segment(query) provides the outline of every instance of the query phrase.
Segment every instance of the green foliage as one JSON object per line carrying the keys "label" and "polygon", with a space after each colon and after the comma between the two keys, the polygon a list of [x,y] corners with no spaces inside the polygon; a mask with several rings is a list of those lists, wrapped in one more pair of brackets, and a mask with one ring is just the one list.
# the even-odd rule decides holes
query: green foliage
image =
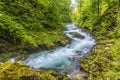
{"label": "green foliage", "polygon": [[[69,14],[70,12],[71,11],[69,6],[70,2],[69,0],[31,0],[11,0],[0,0],[0,31],[2,38],[3,39],[7,40],[9,42],[17,44],[19,43],[23,45],[36,46],[44,44],[48,46],[49,43],[49,46],[53,46],[51,44],[55,43],[56,42],[62,40],[60,39],[65,39],[67,38],[63,36],[65,35],[61,32],[61,30],[64,26],[65,21],[66,22],[69,22],[70,20]],[[45,35],[48,35],[48,37],[45,37]],[[7,37],[2,37],[5,35]],[[10,38],[12,40],[9,40],[9,36]],[[60,37],[57,36],[60,35]]]}
{"label": "green foliage", "polygon": [[[28,53],[27,51],[31,49],[35,49],[39,47],[44,50],[44,46],[47,49],[55,47],[61,45],[61,44],[64,45],[70,41],[68,39],[62,31],[63,28],[65,23],[70,22],[70,17],[69,12],[70,14],[71,10],[69,6],[70,4],[70,0],[0,0],[0,50],[0,61],[5,61],[9,59],[7,58],[18,56],[15,58],[20,58],[22,61],[26,56],[27,58]],[[69,79],[66,74],[58,74],[56,71],[52,70],[40,69],[35,69],[25,65],[21,63],[12,62],[8,61],[3,64],[0,63],[0,80],[2,79],[3,80],[69,80]],[[2,43],[2,47],[1,45]]]}
{"label": "green foliage", "polygon": [[119,80],[120,78],[120,58],[120,22],[120,1],[118,0],[82,0],[80,4],[78,6],[77,10],[73,12],[72,18],[74,22],[75,21],[77,25],[83,28],[91,30],[93,34],[96,38],[97,42],[97,46],[96,44],[91,52],[91,56],[87,58],[81,59],[80,61],[81,67],[84,71],[88,72],[87,80],[109,80],[107,79],[114,80]]}
{"label": "green foliage", "polygon": [[[115,24],[115,21],[117,20],[113,20],[113,22],[110,20],[115,19],[117,18],[115,17],[119,17],[118,16],[116,11],[118,10],[119,1],[117,0],[109,0],[111,1],[105,0],[100,1],[98,0],[88,0],[84,1],[82,0],[80,4],[78,6],[77,10],[73,12],[73,15],[71,16],[76,17],[74,21],[80,26],[81,26],[92,31],[95,30],[99,30],[97,31],[101,30],[101,34],[105,34],[106,31],[108,31],[108,29],[111,29],[110,24],[110,22],[112,22],[111,24]],[[98,3],[99,1],[99,5]],[[109,20],[106,20],[107,19]]]}
{"label": "green foliage", "polygon": [[120,38],[118,39],[106,39],[106,36],[102,37],[100,36],[96,38],[99,39],[96,46],[95,46],[91,52],[91,56],[85,59],[81,59],[80,62],[81,60],[81,66],[85,71],[89,72],[88,77],[89,80],[90,78],[96,80],[100,80],[98,79],[104,80],[109,79],[116,80],[120,79],[120,71],[119,73],[120,69],[120,63],[119,65],[120,57],[120,41],[119,43]]}
{"label": "green foliage", "polygon": [[31,36],[28,36],[26,32],[26,31],[22,25],[13,21],[12,22],[12,17],[8,16],[9,15],[2,14],[2,16],[0,16],[0,24],[1,28],[0,26],[1,32],[1,34],[5,35],[6,33],[10,35],[12,39],[13,38],[18,39],[16,38],[22,39],[25,43],[27,41],[31,43],[33,42]]}

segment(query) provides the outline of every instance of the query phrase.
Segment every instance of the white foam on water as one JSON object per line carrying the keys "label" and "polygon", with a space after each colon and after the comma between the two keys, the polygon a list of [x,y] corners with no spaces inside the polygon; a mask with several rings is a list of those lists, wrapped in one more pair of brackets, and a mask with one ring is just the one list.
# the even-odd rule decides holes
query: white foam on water
{"label": "white foam on water", "polygon": [[[61,47],[56,49],[42,52],[30,55],[24,62],[26,64],[35,68],[40,68],[42,67],[47,68],[51,68],[55,69],[59,71],[64,71],[68,72],[77,71],[79,70],[79,58],[83,56],[88,53],[91,49],[94,44],[95,46],[95,39],[92,38],[89,33],[85,32],[84,33],[81,29],[77,28],[74,24],[67,24],[66,28],[68,29],[63,32],[68,36],[68,37],[72,39],[72,40],[71,44],[66,45],[65,47]],[[70,33],[72,32],[76,32],[76,33],[81,35],[85,37],[84,39],[81,39],[77,37],[74,37],[76,36]]]}

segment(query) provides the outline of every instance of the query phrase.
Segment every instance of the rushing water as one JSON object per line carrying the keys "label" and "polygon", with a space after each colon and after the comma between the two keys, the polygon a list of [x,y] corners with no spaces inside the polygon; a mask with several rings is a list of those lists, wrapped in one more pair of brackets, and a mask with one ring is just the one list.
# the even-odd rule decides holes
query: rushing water
{"label": "rushing water", "polygon": [[[63,31],[71,40],[72,38],[72,40],[71,44],[69,44],[64,47],[60,47],[56,49],[51,50],[38,53],[33,54],[28,57],[25,61],[25,65],[26,64],[35,68],[42,68],[40,67],[47,68],[51,68],[61,72],[62,71],[71,72],[75,71],[79,71],[79,58],[84,56],[84,55],[88,54],[92,47],[95,43],[95,39],[92,38],[89,33],[85,32],[84,33],[81,29],[77,28],[74,24],[68,24],[65,31]],[[81,38],[76,36],[75,34],[80,35],[84,36]]]}

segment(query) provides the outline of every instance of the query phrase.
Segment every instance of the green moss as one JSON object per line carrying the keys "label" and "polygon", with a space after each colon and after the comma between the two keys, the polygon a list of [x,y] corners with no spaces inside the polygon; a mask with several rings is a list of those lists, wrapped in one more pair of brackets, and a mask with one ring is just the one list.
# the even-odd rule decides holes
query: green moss
{"label": "green moss", "polygon": [[[96,47],[95,45],[93,49],[91,52],[91,56],[87,58],[83,59],[80,60],[81,64],[81,66],[85,71],[89,73],[88,78],[88,79],[91,78],[96,80],[103,79],[110,79],[114,80],[116,79],[120,79],[119,74],[120,76],[120,65],[119,67],[120,63],[119,65],[120,59],[120,49],[119,44],[120,46],[120,40],[118,39],[110,39],[109,37],[103,36],[103,38],[98,39]],[[99,38],[98,35],[97,38]]]}
{"label": "green moss", "polygon": [[[83,0],[83,3],[79,5],[82,5],[80,6],[79,6],[77,11],[82,10],[80,14],[79,12],[79,16],[77,21],[77,25],[78,25],[86,29],[90,30],[95,37],[96,39],[96,44],[92,50],[91,52],[91,56],[90,56],[86,58],[80,59],[81,69],[82,69],[88,73],[87,80],[119,80],[120,78],[120,58],[120,30],[120,15],[119,11],[120,11],[119,5],[117,0],[103,1],[102,2],[98,0],[97,1],[91,0],[92,1],[88,1],[89,4],[85,4]],[[101,13],[102,14],[98,14],[98,6],[102,7],[101,8]],[[100,5],[99,5],[95,2],[99,1],[100,3]],[[99,17],[97,16],[99,15]],[[104,5],[106,6],[103,6]]]}
{"label": "green moss", "polygon": [[25,80],[23,79],[27,80],[31,80],[35,79],[40,80],[60,80],[59,78],[61,75],[61,79],[64,80],[70,80],[67,76],[66,74],[59,74],[55,71],[54,70],[50,70],[42,69],[43,68],[39,69],[35,69],[25,65],[21,63],[6,61],[8,62],[3,63],[5,64],[0,64],[0,79],[5,80]]}

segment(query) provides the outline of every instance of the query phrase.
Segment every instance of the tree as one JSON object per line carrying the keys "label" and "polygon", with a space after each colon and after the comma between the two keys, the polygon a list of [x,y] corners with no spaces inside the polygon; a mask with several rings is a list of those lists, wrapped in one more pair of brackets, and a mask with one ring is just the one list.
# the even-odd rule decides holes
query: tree
{"label": "tree", "polygon": [[[53,36],[61,34],[62,38],[63,36],[61,29],[64,27],[64,23],[66,23],[70,21],[70,17],[69,13],[71,12],[70,5],[70,0],[1,0],[0,3],[0,14],[3,16],[0,16],[0,28],[1,32],[0,33],[1,38],[12,43],[19,40],[20,41],[19,43],[24,45],[27,44],[38,46],[39,45],[46,44],[58,41],[61,37],[56,36],[55,39],[52,39]],[[46,39],[46,35],[47,36],[49,35],[48,39]],[[9,39],[9,38],[11,38],[10,42]]]}

